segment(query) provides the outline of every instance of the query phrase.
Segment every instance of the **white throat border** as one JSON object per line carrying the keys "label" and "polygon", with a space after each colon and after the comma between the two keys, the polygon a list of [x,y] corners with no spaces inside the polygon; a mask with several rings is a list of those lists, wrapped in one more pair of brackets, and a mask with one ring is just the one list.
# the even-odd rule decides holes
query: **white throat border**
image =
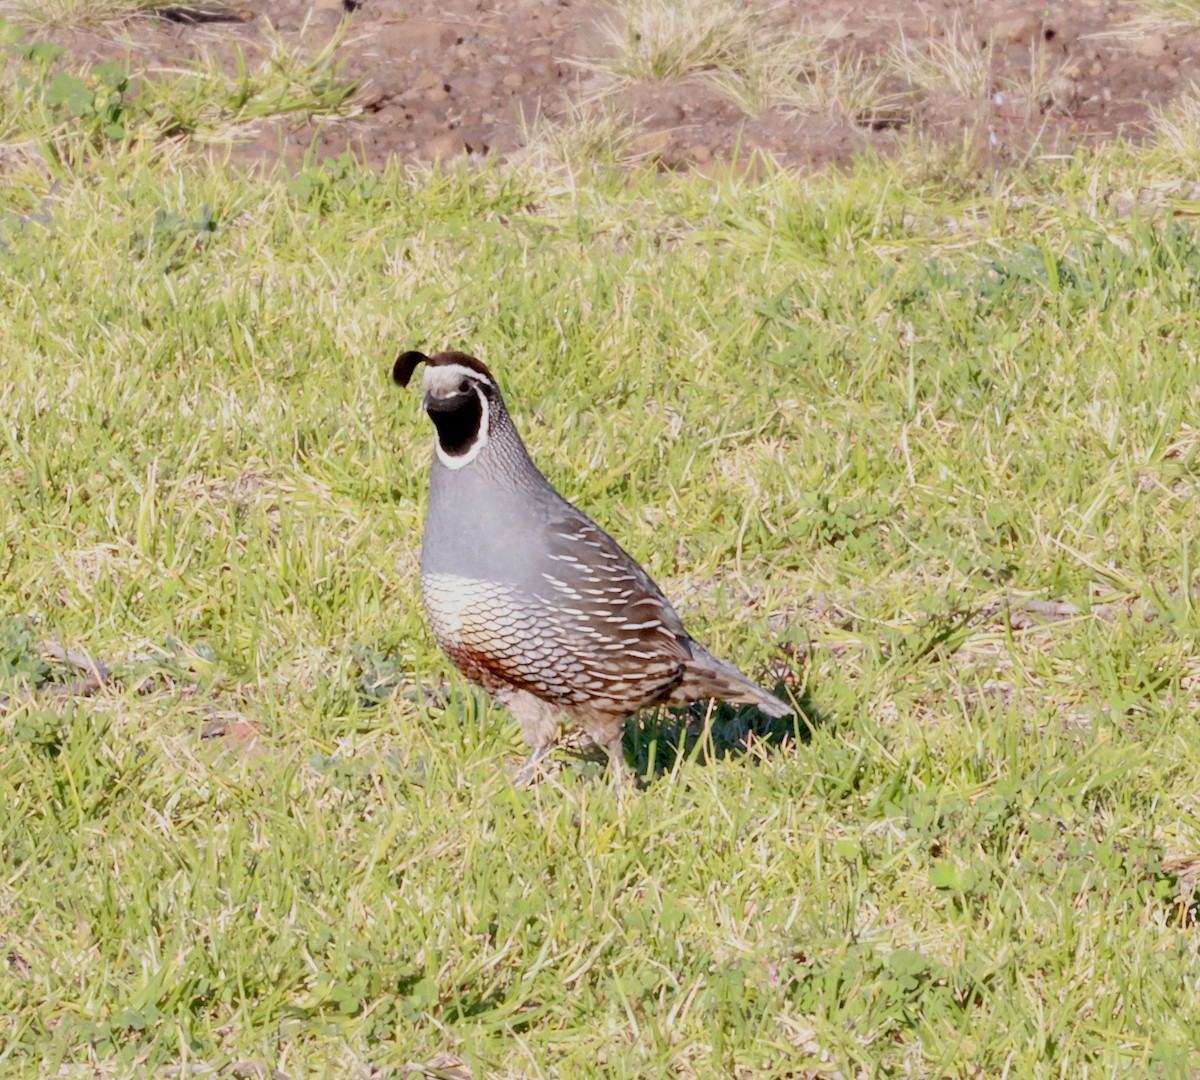
{"label": "white throat border", "polygon": [[461,364],[426,365],[423,377],[423,388],[427,394],[435,389],[447,390],[465,378],[479,398],[481,405],[480,421],[476,439],[466,453],[456,456],[449,455],[442,448],[439,437],[435,434],[435,449],[438,460],[447,468],[454,471],[460,470],[473,462],[487,444],[490,432],[490,411],[488,399],[480,383],[489,381],[480,373]]}
{"label": "white throat border", "polygon": [[472,463],[479,455],[488,442],[490,426],[490,411],[487,396],[478,385],[473,384],[472,389],[481,403],[480,421],[476,437],[470,448],[466,453],[456,456],[449,455],[443,449],[439,437],[435,430],[435,451],[438,458],[446,468],[457,471]]}

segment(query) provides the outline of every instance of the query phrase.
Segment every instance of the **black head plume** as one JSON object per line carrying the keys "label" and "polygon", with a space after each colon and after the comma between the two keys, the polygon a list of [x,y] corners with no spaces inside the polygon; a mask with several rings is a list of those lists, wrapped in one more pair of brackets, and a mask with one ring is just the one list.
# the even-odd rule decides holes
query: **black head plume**
{"label": "black head plume", "polygon": [[418,351],[405,351],[398,356],[394,364],[392,373],[393,381],[401,387],[407,387],[418,365],[429,360],[429,357]]}
{"label": "black head plume", "polygon": [[394,364],[392,374],[394,382],[400,386],[405,387],[409,384],[417,366],[423,362],[433,367],[453,365],[466,368],[483,376],[489,384],[495,385],[495,380],[486,366],[476,358],[458,351],[445,351],[429,356],[417,351],[405,351],[399,355]]}

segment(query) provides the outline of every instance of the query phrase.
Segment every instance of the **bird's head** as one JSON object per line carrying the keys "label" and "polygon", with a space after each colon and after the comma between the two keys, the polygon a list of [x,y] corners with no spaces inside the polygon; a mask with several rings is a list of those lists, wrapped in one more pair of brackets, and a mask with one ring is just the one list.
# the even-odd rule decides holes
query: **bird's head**
{"label": "bird's head", "polygon": [[430,356],[414,351],[407,351],[398,356],[393,368],[393,381],[403,387],[409,384],[418,365],[425,364],[423,379],[424,399],[422,404],[436,427],[436,450],[439,460],[449,469],[459,469],[471,463],[487,445],[493,413],[504,408],[498,385],[485,364],[473,357],[457,351],[440,352]]}

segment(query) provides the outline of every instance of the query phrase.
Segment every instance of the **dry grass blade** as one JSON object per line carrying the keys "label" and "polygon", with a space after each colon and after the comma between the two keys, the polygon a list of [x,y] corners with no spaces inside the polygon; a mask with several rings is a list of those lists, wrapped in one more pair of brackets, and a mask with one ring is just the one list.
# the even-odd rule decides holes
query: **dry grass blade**
{"label": "dry grass blade", "polygon": [[15,3],[10,1],[0,5],[0,15],[11,13],[31,25],[70,27],[91,27],[141,14],[161,4],[161,0],[19,0]]}
{"label": "dry grass blade", "polygon": [[1143,21],[1143,25],[1153,25],[1158,29],[1162,29],[1187,32],[1200,26],[1200,0],[1141,0],[1142,6],[1148,10],[1148,14]]}
{"label": "dry grass blade", "polygon": [[1200,87],[1193,85],[1185,90],[1167,106],[1152,110],[1152,123],[1160,142],[1181,159],[1200,164]]}
{"label": "dry grass blade", "polygon": [[403,1068],[410,1074],[417,1074],[426,1080],[473,1080],[473,1074],[465,1062],[459,1056],[446,1052],[435,1055],[426,1063],[408,1062]]}
{"label": "dry grass blade", "polygon": [[289,1074],[259,1062],[247,1060],[232,1062],[219,1067],[202,1062],[179,1065],[162,1066],[154,1071],[156,1077],[184,1080],[188,1078],[213,1078],[213,1080],[292,1080]]}
{"label": "dry grass blade", "polygon": [[612,49],[612,56],[592,60],[589,65],[628,81],[664,81],[698,73],[742,66],[754,50],[756,20],[753,15],[731,0],[716,0],[701,5],[684,0],[622,0],[615,16],[605,24],[605,32]]}
{"label": "dry grass blade", "polygon": [[618,166],[631,161],[630,146],[636,132],[630,125],[623,109],[611,98],[603,97],[585,102],[568,102],[559,116],[553,117],[540,108],[531,119],[521,114],[521,137],[524,158],[540,169],[559,174],[571,174],[605,165]]}
{"label": "dry grass blade", "polygon": [[990,45],[982,46],[957,18],[942,34],[928,37],[919,42],[906,37],[902,31],[888,53],[885,63],[889,70],[913,85],[928,90],[950,90],[972,101],[984,100],[989,93],[992,67],[992,49]]}
{"label": "dry grass blade", "polygon": [[783,109],[803,115],[831,112],[843,115],[861,123],[869,124],[876,115],[890,112],[893,102],[882,92],[887,73],[874,60],[860,55],[836,53],[824,57],[810,70],[806,71],[795,86],[779,95],[778,102]]}
{"label": "dry grass blade", "polygon": [[758,41],[754,48],[747,48],[737,63],[724,64],[707,73],[706,77],[730,100],[749,116],[786,99],[814,76],[821,66],[824,42],[818,37],[802,33]]}
{"label": "dry grass blade", "polygon": [[1178,889],[1178,896],[1177,900],[1180,920],[1183,925],[1194,926],[1197,918],[1196,901],[1197,890],[1200,885],[1200,856],[1199,855],[1176,856],[1163,860],[1162,870],[1176,878]]}
{"label": "dry grass blade", "polygon": [[1040,43],[1031,50],[1027,66],[1016,74],[1000,81],[997,98],[1004,102],[1004,108],[1017,110],[1026,122],[1031,122],[1038,116],[1045,114],[1070,115],[1078,105],[1078,66],[1066,59],[1056,47]]}
{"label": "dry grass blade", "polygon": [[104,663],[79,651],[66,648],[54,640],[41,643],[41,649],[46,656],[58,662],[77,669],[86,673],[83,678],[75,682],[54,688],[54,696],[60,698],[84,696],[95,693],[103,687],[112,677],[111,669]]}

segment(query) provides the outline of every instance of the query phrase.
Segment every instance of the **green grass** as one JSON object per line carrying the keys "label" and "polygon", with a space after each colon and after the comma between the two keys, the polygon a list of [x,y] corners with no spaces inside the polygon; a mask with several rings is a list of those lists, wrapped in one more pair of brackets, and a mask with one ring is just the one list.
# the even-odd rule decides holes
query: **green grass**
{"label": "green grass", "polygon": [[[14,139],[71,150],[7,163],[0,207],[0,683],[0,1074],[35,1076],[187,1075],[252,1062],[296,1076],[378,1076],[452,1052],[480,1076],[1187,1075],[1197,1066],[1197,931],[1166,858],[1200,852],[1197,615],[1200,267],[1187,139],[1140,152],[1120,145],[1001,178],[978,174],[964,156],[920,150],[843,175],[707,181],[578,168],[571,183],[533,170],[374,174],[350,161],[255,178],[164,148],[154,112],[130,112],[120,137],[61,117],[49,128],[26,58],[0,71]],[[612,531],[668,589],[699,639],[768,682],[787,646],[812,718],[799,740],[744,740],[746,718],[722,712],[684,760],[672,721],[634,726],[627,745],[650,784],[621,798],[584,768],[531,792],[512,788],[503,769],[522,752],[508,715],[449,675],[420,617],[415,565],[431,437],[416,396],[389,385],[390,360],[406,348],[466,347],[494,366],[531,451],[553,481]],[[90,697],[61,691],[80,675],[40,647],[47,640],[107,662],[115,679]],[[1074,604],[1075,617],[1031,626],[1022,598]],[[419,689],[445,686],[444,707],[423,705]]]}
{"label": "green grass", "polygon": [[43,40],[0,15],[0,57],[5,73],[0,82],[0,162],[1,167],[11,159],[48,158],[57,163],[76,163],[91,153],[120,147],[129,152],[136,145],[157,154],[172,154],[186,141],[226,143],[252,135],[260,121],[283,116],[336,123],[356,113],[354,82],[342,77],[339,51],[345,28],[320,43],[290,42],[268,32],[249,58],[236,44],[223,65],[208,55],[175,68],[133,73],[128,63],[120,60],[89,68],[70,65],[62,47]]}
{"label": "green grass", "polygon": [[38,26],[92,27],[103,24],[124,20],[155,7],[168,6],[158,0],[0,0],[0,17],[10,16]]}

